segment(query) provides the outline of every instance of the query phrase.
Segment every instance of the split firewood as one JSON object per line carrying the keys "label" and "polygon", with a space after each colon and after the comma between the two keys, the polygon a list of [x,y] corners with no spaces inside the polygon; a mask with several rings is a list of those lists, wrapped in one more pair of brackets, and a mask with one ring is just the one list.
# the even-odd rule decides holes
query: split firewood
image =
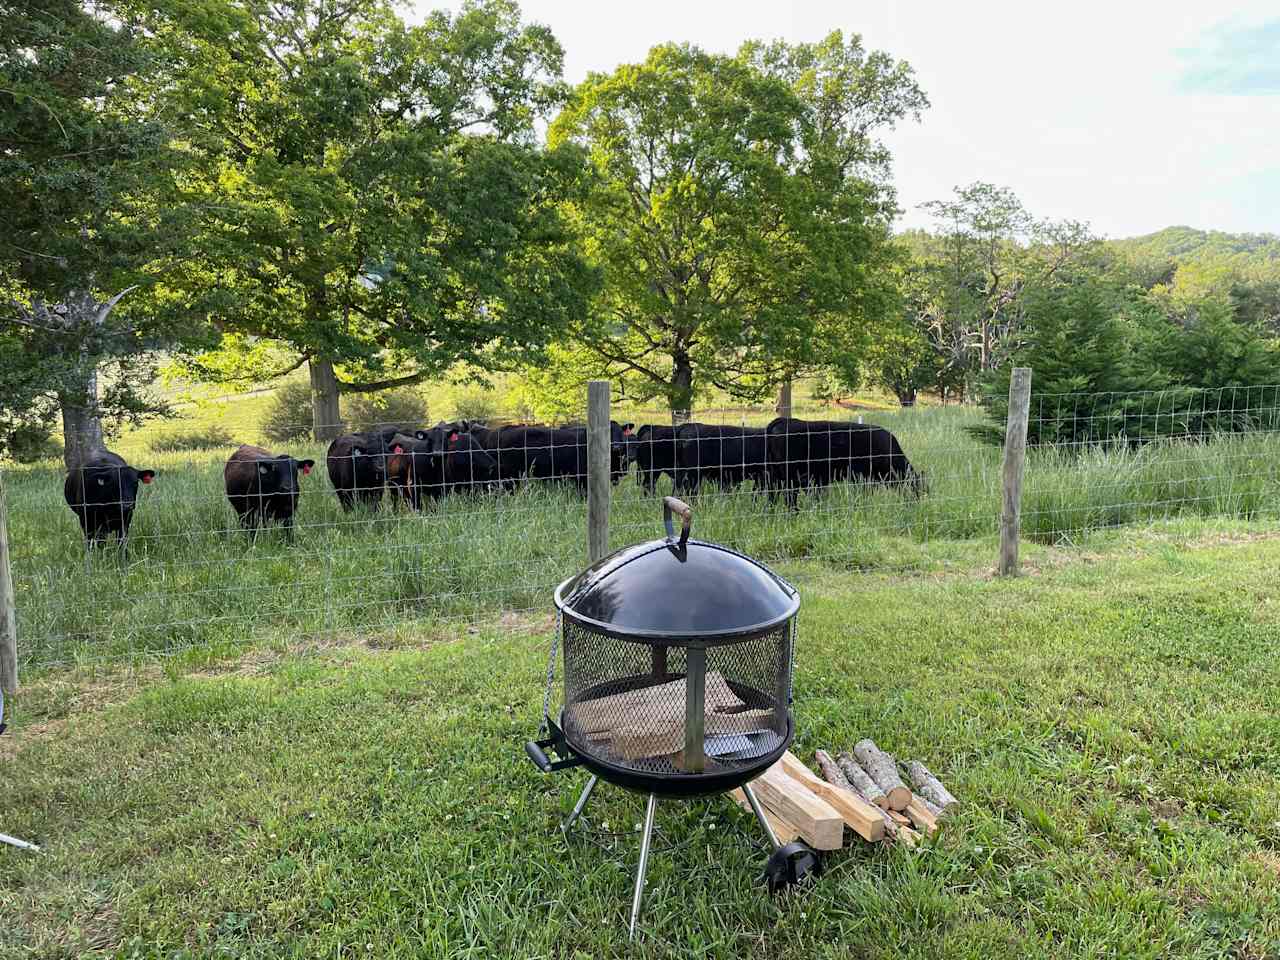
{"label": "split firewood", "polygon": [[910,826],[912,821],[904,814],[900,812],[892,810],[889,810],[885,813],[901,827],[906,827]]}
{"label": "split firewood", "polygon": [[902,811],[910,801],[911,793],[899,775],[896,760],[892,755],[880,750],[872,740],[865,739],[855,744],[853,752],[858,762],[880,789],[886,794],[889,810]]}
{"label": "split firewood", "polygon": [[911,761],[907,766],[908,773],[919,794],[924,798],[930,801],[939,808],[941,812],[945,812],[948,808],[959,802],[928,769],[924,764],[918,761]]}
{"label": "split firewood", "polygon": [[[568,714],[577,729],[594,740],[598,734],[610,731],[626,718],[639,714],[658,715],[679,715],[682,719],[686,700],[686,680],[680,679],[675,681],[576,703],[569,708]],[[707,715],[742,709],[747,705],[733,693],[720,671],[711,671],[705,677],[704,700]]]}
{"label": "split firewood", "polygon": [[788,822],[794,824],[807,843],[819,850],[840,849],[843,841],[844,820],[833,807],[802,784],[787,775],[779,761],[751,783],[758,797],[764,804]]}
{"label": "split firewood", "polygon": [[[685,718],[682,712],[668,715],[648,715],[635,723],[613,730],[610,739],[610,749],[616,754],[628,760],[633,760],[670,755],[682,750],[685,744]],[[704,736],[743,734],[749,731],[773,729],[774,713],[769,708],[731,713],[709,713],[704,716]]]}
{"label": "split firewood", "polygon": [[[798,829],[761,802],[762,812],[772,828],[778,841],[784,845],[797,839],[802,835]],[[728,794],[737,804],[754,817],[754,812],[744,792],[740,788],[736,788]]]}
{"label": "split firewood", "polygon": [[911,820],[916,828],[927,834],[932,834],[937,828],[937,818],[927,807],[925,801],[920,797],[913,794],[911,801],[904,811]]}
{"label": "split firewood", "polygon": [[[869,803],[848,785],[847,781],[840,783],[824,781],[815,776],[809,768],[788,751],[783,756],[781,762],[784,772],[809,788],[812,792],[826,800],[841,816],[849,827],[864,839],[873,842],[883,839],[884,829],[879,809]],[[816,755],[821,765],[824,758],[830,764],[830,757],[822,751],[817,751]]]}
{"label": "split firewood", "polygon": [[[843,774],[843,767],[839,763],[829,766],[820,760],[820,766],[827,778],[838,777],[847,785],[850,792],[864,801],[866,807],[878,815],[883,832],[883,836],[891,840],[900,840],[910,845],[915,845],[913,831],[903,829],[888,810],[868,800]],[[819,754],[829,762],[831,757],[824,751],[815,751],[816,758]],[[850,762],[865,778],[865,773],[850,757]],[[873,789],[878,790],[872,782]]]}
{"label": "split firewood", "polygon": [[917,794],[913,794],[914,798],[919,800],[928,811],[931,814],[935,817],[941,817],[944,811],[930,800]]}
{"label": "split firewood", "polygon": [[888,805],[888,799],[884,791],[880,789],[867,773],[849,753],[843,752],[837,756],[837,763],[840,770],[846,777],[854,789],[869,801],[885,809]]}

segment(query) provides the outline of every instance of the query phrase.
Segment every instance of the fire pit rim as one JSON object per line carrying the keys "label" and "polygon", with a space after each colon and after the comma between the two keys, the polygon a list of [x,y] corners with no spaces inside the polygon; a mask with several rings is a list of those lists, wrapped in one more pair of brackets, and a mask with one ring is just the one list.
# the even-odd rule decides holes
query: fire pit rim
{"label": "fire pit rim", "polygon": [[[581,578],[582,572],[567,578],[558,585],[554,594],[555,606],[562,616],[591,630],[614,638],[647,642],[652,644],[691,646],[702,644],[714,645],[753,638],[771,632],[794,618],[800,607],[799,590],[770,567],[758,560],[718,543],[692,539],[687,542],[688,547],[698,546],[719,551],[749,563],[768,574],[788,597],[788,605],[782,613],[760,623],[724,629],[681,631],[668,631],[619,626],[586,616],[567,606],[563,592],[570,583]],[[670,541],[658,540],[622,548],[597,564],[602,579],[613,575],[630,563],[659,550],[672,548]],[[616,566],[609,567],[607,562],[615,557],[621,558]]]}

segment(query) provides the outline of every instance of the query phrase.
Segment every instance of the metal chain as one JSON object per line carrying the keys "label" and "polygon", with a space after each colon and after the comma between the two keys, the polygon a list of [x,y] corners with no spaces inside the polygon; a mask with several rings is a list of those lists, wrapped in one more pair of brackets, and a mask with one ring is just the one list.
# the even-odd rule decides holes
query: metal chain
{"label": "metal chain", "polygon": [[552,686],[554,679],[557,650],[563,622],[563,613],[557,608],[556,623],[556,628],[550,644],[543,709],[543,717],[540,729],[542,737],[549,733],[549,712],[552,693]]}

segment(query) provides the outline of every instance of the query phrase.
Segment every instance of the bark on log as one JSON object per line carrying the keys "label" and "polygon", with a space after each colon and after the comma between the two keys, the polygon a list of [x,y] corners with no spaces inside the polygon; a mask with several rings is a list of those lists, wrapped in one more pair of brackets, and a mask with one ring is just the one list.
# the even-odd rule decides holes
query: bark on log
{"label": "bark on log", "polygon": [[839,767],[855,790],[869,801],[885,809],[889,805],[887,796],[850,754],[846,752],[842,752],[837,759]]}
{"label": "bark on log", "polygon": [[864,739],[856,744],[853,751],[855,758],[876,784],[886,794],[889,810],[902,811],[910,801],[911,793],[899,775],[896,760],[892,755],[880,750],[871,739]]}
{"label": "bark on log", "polygon": [[[867,807],[878,815],[883,826],[884,836],[892,840],[900,840],[900,827],[887,810],[873,802],[864,794],[845,776],[842,762],[836,762],[833,772],[841,778],[851,792],[865,801]],[[847,760],[878,795],[883,799],[884,795],[847,754],[841,754],[842,758]],[[830,779],[827,766],[820,761],[823,772]],[[823,751],[817,751],[815,757],[820,753],[829,761],[831,757]],[[904,837],[904,841],[911,845],[912,841],[910,837]]]}
{"label": "bark on log", "polygon": [[919,794],[924,798],[930,801],[943,812],[959,802],[928,769],[922,762],[912,760],[907,766],[908,773]]}

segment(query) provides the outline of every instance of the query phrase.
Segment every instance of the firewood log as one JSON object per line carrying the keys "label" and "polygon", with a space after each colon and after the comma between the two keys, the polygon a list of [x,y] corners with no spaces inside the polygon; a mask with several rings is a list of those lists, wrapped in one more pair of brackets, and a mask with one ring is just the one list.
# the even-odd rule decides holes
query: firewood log
{"label": "firewood log", "polygon": [[838,755],[837,762],[839,768],[853,787],[857,791],[869,801],[882,808],[888,807],[888,799],[883,790],[880,789],[866,772],[849,753],[843,752]]}
{"label": "firewood log", "polygon": [[924,798],[930,801],[943,812],[959,802],[928,769],[924,764],[918,761],[911,761],[907,766],[908,773],[919,794]]}
{"label": "firewood log", "polygon": [[913,795],[910,803],[904,811],[911,820],[915,827],[924,833],[931,834],[937,830],[937,818],[927,807],[923,798]]}
{"label": "firewood log", "polygon": [[902,811],[910,801],[911,791],[900,778],[896,761],[892,755],[880,750],[872,740],[864,739],[855,745],[853,752],[858,762],[880,789],[886,794],[889,810]]}
{"label": "firewood log", "polygon": [[[813,792],[828,802],[842,817],[847,825],[865,840],[873,842],[883,839],[884,831],[879,809],[869,803],[842,778],[842,783],[830,780],[824,781],[816,777],[811,770],[788,751],[782,757],[781,764],[788,775],[807,786]],[[829,755],[822,751],[817,751],[816,755],[821,763],[823,758],[832,766]],[[840,770],[834,769],[837,776]]]}
{"label": "firewood log", "polygon": [[[821,770],[831,783],[843,786],[855,795],[865,801],[866,806],[878,815],[883,826],[883,836],[892,840],[902,840],[910,846],[913,842],[911,836],[903,836],[899,825],[887,810],[873,802],[864,794],[845,776],[842,763],[830,764],[830,755],[823,751],[814,751]],[[871,787],[883,799],[883,794],[847,754],[842,754],[862,776]],[[839,781],[831,778],[839,776]]]}

